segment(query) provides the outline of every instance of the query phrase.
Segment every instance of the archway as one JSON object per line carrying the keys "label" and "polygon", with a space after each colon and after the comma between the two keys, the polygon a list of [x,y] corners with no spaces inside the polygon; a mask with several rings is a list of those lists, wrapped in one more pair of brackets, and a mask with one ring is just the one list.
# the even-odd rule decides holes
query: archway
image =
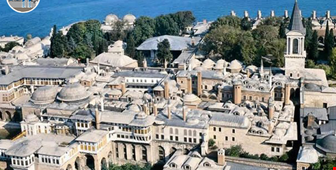
{"label": "archway", "polygon": [[165,151],[163,147],[161,146],[159,146],[158,152],[159,150],[158,154],[159,152],[159,160],[163,160],[164,162],[165,158]]}
{"label": "archway", "polygon": [[102,170],[107,169],[108,169],[108,164],[106,158],[104,158],[106,157],[102,158],[101,162],[101,166]]}
{"label": "archway", "polygon": [[113,163],[113,156],[112,152],[109,152],[108,157],[108,163],[109,165]]}
{"label": "archway", "polygon": [[89,155],[85,155],[86,159],[86,165],[89,169],[94,170],[95,169],[95,165],[93,156]]}
{"label": "archway", "polygon": [[299,43],[298,39],[294,39],[293,42],[293,54],[298,54],[299,52]]}
{"label": "archway", "polygon": [[75,169],[77,170],[81,170],[80,165],[80,159],[78,156],[75,161]]}
{"label": "archway", "polygon": [[71,163],[70,165],[69,163],[66,169],[67,170],[73,170]]}
{"label": "archway", "polygon": [[6,121],[11,121],[11,119],[12,117],[10,112],[8,111],[4,112],[6,113]]}

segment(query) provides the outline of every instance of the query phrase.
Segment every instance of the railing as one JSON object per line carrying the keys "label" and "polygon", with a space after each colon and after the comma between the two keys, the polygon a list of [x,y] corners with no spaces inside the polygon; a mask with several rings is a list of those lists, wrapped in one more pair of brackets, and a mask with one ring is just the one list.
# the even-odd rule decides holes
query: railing
{"label": "railing", "polygon": [[26,131],[22,131],[22,132],[11,139],[13,141],[14,141],[21,138],[26,135]]}

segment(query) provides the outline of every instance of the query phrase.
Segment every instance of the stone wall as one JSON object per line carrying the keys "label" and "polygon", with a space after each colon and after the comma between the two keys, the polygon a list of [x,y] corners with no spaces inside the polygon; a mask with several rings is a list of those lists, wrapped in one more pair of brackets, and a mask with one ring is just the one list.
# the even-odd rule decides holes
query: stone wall
{"label": "stone wall", "polygon": [[231,162],[248,165],[254,166],[267,168],[272,169],[279,169],[283,170],[290,169],[290,170],[295,169],[295,166],[290,164],[278,162],[265,161],[261,160],[257,160],[251,159],[241,158],[226,156],[226,160],[227,162]]}

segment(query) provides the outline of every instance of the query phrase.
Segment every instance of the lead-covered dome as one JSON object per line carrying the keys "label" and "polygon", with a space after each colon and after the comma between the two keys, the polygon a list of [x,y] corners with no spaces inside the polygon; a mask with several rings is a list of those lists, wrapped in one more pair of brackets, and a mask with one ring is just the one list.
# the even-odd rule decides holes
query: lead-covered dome
{"label": "lead-covered dome", "polygon": [[88,98],[89,98],[90,94],[81,84],[77,83],[72,83],[74,84],[70,84],[62,88],[62,89],[59,93],[57,97],[58,100],[66,102],[72,102],[77,101],[84,100]]}
{"label": "lead-covered dome", "polygon": [[336,136],[334,134],[330,134],[332,135],[329,135],[325,137],[321,140],[317,142],[320,148],[327,152],[331,152],[336,153]]}
{"label": "lead-covered dome", "polygon": [[35,104],[49,104],[53,102],[54,102],[55,99],[57,94],[57,89],[55,87],[51,86],[44,86],[39,88],[32,94],[31,101]]}
{"label": "lead-covered dome", "polygon": [[111,25],[119,20],[119,18],[117,16],[113,14],[110,14],[106,16],[105,20],[105,24],[107,25]]}
{"label": "lead-covered dome", "polygon": [[135,22],[136,18],[135,16],[131,14],[128,14],[123,17],[123,21],[129,24],[133,24]]}

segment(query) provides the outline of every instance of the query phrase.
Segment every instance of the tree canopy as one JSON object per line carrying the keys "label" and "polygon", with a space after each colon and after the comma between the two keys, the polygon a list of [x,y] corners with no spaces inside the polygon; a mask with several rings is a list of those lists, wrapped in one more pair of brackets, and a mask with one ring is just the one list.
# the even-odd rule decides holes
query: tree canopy
{"label": "tree canopy", "polygon": [[170,63],[172,61],[173,57],[172,53],[170,51],[170,44],[168,40],[166,39],[165,38],[162,42],[158,43],[158,47],[157,56],[156,54],[159,64],[164,65],[166,60],[167,63]]}

